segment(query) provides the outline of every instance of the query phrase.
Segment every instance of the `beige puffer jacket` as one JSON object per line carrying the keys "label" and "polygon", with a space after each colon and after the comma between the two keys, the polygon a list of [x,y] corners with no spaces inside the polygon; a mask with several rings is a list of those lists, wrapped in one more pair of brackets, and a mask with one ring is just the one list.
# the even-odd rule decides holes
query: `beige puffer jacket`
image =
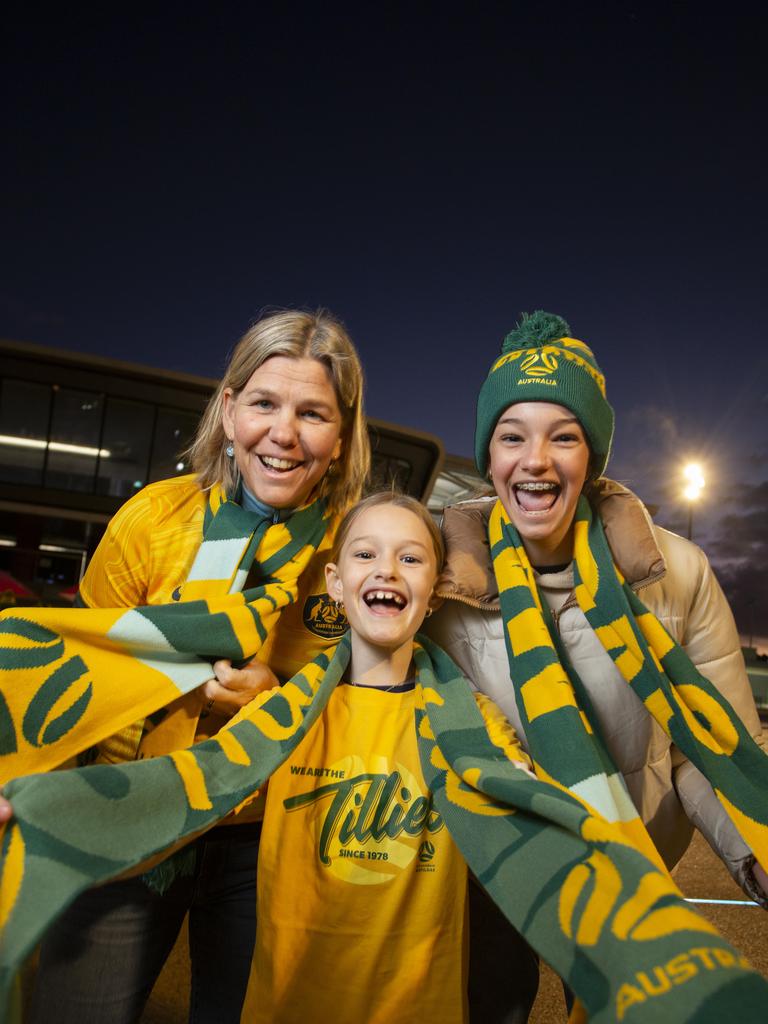
{"label": "beige puffer jacket", "polygon": [[[690,842],[693,825],[699,828],[739,884],[754,898],[755,891],[750,872],[752,857],[703,775],[677,750],[621,676],[574,600],[572,568],[536,576],[540,591],[549,604],[569,656],[592,700],[606,743],[655,844],[670,868],[679,860]],[[733,616],[703,552],[691,542],[653,525],[640,500],[623,486],[603,478],[589,494],[602,519],[616,564],[646,606],[657,616],[703,674],[727,698],[758,742],[762,729],[750,690]],[[443,530],[447,548],[447,564],[437,592],[445,601],[425,627],[427,633],[451,655],[476,688],[495,700],[526,743],[509,673],[498,594],[488,549],[487,523],[495,498],[463,502],[445,510]]]}

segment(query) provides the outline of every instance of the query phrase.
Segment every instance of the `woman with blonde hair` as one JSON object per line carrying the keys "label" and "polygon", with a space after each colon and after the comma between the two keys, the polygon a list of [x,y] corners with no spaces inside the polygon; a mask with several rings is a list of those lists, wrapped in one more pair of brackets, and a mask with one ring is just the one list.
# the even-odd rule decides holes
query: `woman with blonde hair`
{"label": "woman with blonde hair", "polygon": [[[78,603],[85,609],[131,609],[134,624],[139,610],[180,650],[197,657],[191,689],[173,701],[139,691],[140,658],[131,673],[120,677],[104,668],[102,685],[110,691],[108,712],[83,718],[58,744],[32,751],[27,772],[52,768],[96,738],[95,761],[113,764],[166,753],[213,734],[265,688],[293,675],[298,668],[338,639],[344,629],[326,595],[323,571],[341,514],[359,498],[369,468],[370,454],[362,406],[362,371],[356,351],[343,326],[329,314],[287,310],[261,318],[243,335],[203,416],[190,451],[194,474],[152,483],[128,501],[110,523],[82,581]],[[44,940],[30,1020],[78,1024],[129,1024],[136,1021],[188,912],[192,969],[190,1022],[216,1024],[239,1020],[255,934],[255,872],[260,821],[218,827],[144,877],[118,882],[83,894]],[[112,625],[107,634],[126,638],[136,652],[135,634]],[[111,735],[103,730],[117,721],[128,725]],[[88,612],[69,612],[75,627]],[[179,687],[180,671],[165,669]]]}

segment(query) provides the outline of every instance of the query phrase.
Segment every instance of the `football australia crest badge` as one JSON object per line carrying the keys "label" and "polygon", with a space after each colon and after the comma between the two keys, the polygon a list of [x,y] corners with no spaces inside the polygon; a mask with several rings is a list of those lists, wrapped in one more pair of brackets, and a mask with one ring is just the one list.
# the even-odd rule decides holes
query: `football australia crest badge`
{"label": "football australia crest badge", "polygon": [[303,615],[304,626],[313,634],[324,639],[339,639],[349,627],[343,609],[330,599],[327,593],[309,596],[304,604]]}

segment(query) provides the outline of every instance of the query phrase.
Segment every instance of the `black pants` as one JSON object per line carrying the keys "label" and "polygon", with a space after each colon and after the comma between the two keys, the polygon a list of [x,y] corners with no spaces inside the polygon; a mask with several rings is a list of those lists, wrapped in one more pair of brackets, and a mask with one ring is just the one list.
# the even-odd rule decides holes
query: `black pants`
{"label": "black pants", "polygon": [[188,911],[191,966],[190,1024],[238,1024],[251,964],[256,926],[256,870],[260,824],[218,827],[196,841],[197,859],[194,875],[178,877],[162,896],[148,888],[139,877],[86,890],[51,928],[42,943],[30,1018],[31,1024],[135,1024],[181,928]]}
{"label": "black pants", "polygon": [[475,880],[470,877],[469,892],[470,930],[469,994],[470,1024],[526,1024],[537,994],[539,979],[538,957]]}

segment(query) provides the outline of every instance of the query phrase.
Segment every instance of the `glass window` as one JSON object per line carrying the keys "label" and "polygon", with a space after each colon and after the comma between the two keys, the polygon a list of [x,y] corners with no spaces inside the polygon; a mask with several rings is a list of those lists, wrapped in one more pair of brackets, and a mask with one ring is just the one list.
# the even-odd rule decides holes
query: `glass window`
{"label": "glass window", "polygon": [[0,478],[9,482],[36,485],[41,484],[47,436],[51,395],[51,386],[9,378],[4,378],[0,384]]}
{"label": "glass window", "polygon": [[100,442],[103,408],[103,396],[94,392],[80,391],[54,385],[54,400],[48,457],[45,475],[45,486],[73,491],[93,491],[98,458],[101,449]]}
{"label": "glass window", "polygon": [[149,455],[155,411],[155,407],[145,403],[108,397],[100,446],[102,450],[98,466],[97,493],[127,499],[148,481]]}
{"label": "glass window", "polygon": [[40,516],[26,512],[0,511],[0,607],[15,604],[72,605],[87,558],[87,552],[94,549],[104,530],[103,524],[53,516]]}
{"label": "glass window", "polygon": [[409,494],[409,484],[412,472],[412,465],[404,459],[384,455],[373,452],[370,479],[366,491],[372,493],[381,490],[387,490],[391,488]]}
{"label": "glass window", "polygon": [[182,453],[191,443],[200,418],[200,414],[160,407],[157,411],[156,426],[151,458],[150,481],[158,480],[180,475],[191,471],[186,458],[182,458]]}

